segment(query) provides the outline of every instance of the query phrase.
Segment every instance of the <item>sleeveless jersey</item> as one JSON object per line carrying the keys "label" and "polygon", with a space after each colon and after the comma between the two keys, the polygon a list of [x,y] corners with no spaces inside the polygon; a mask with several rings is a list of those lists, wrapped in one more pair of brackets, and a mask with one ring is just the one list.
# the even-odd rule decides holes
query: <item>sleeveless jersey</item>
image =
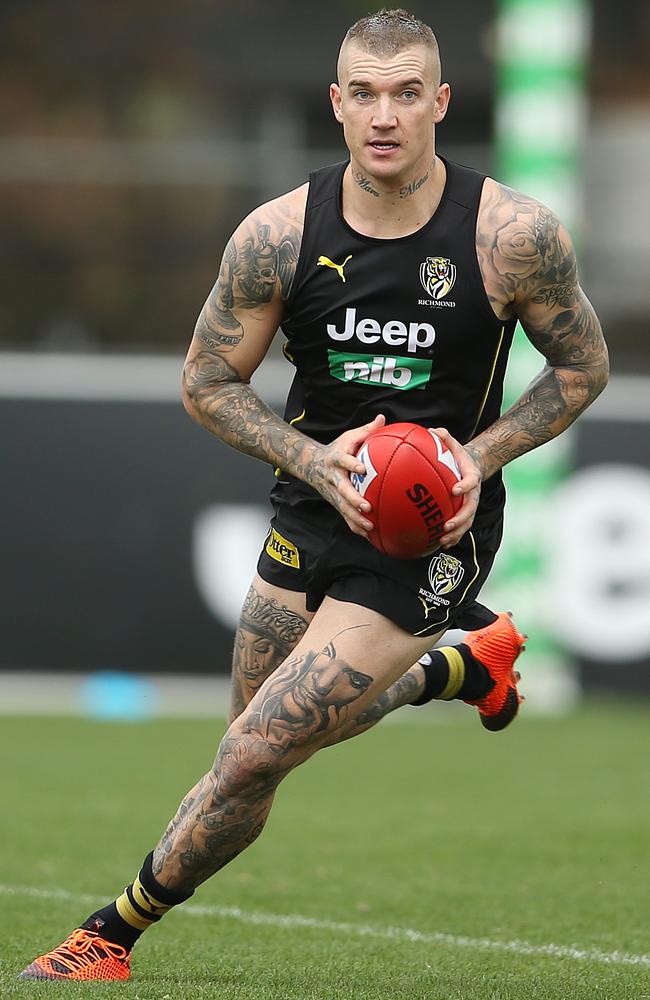
{"label": "sleeveless jersey", "polygon": [[[284,352],[297,369],[285,408],[285,419],[316,440],[327,444],[344,431],[384,414],[388,423],[403,421],[446,428],[464,444],[499,417],[507,356],[516,320],[500,321],[492,310],[483,283],[476,252],[477,213],[485,175],[445,160],[447,176],[442,198],[432,218],[418,231],[400,238],[382,239],[359,234],[346,223],[341,210],[341,190],[346,161],[311,173],[300,256],[281,328],[287,339]],[[492,521],[502,508],[505,496],[500,473],[483,483],[477,523]],[[300,496],[315,495],[309,486],[292,481]],[[282,502],[282,483],[273,493]]]}

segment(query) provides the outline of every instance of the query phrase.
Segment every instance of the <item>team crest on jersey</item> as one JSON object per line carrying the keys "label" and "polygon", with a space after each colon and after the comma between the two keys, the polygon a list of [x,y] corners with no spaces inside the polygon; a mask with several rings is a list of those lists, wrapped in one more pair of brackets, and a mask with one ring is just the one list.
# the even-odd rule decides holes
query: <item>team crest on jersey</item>
{"label": "team crest on jersey", "polygon": [[438,305],[445,305],[452,306],[456,304],[448,301],[447,297],[454,286],[456,280],[457,270],[456,266],[449,258],[439,257],[428,257],[420,264],[420,278],[422,286],[429,297],[429,300],[420,300],[419,304]]}
{"label": "team crest on jersey", "polygon": [[440,597],[450,592],[458,586],[464,575],[464,568],[458,559],[445,553],[440,553],[431,560],[428,572],[429,581],[433,595]]}

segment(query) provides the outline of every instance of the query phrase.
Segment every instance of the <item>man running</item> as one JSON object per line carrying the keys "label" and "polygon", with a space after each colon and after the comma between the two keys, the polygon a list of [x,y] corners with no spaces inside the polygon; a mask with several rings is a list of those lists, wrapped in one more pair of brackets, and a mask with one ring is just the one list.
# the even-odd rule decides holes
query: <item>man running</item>
{"label": "man running", "polygon": [[[143,932],[252,843],[262,830],[281,779],[318,750],[362,732],[398,705],[458,697],[477,706],[484,726],[498,731],[513,721],[519,702],[514,662],[524,641],[507,614],[495,615],[476,601],[500,542],[504,494],[501,467],[564,431],[607,384],[607,353],[598,321],[578,283],[575,257],[567,231],[544,205],[435,154],[435,129],[447,113],[451,88],[441,81],[438,47],[431,29],[402,10],[379,12],[356,23],[344,38],[330,95],[335,117],[342,125],[350,160],[315,172],[307,184],[258,208],[237,228],[226,249],[217,281],[199,317],[184,369],[184,403],[192,416],[222,441],[277,468],[273,521],[244,607],[235,645],[231,723],[211,768],[188,793],[161,839],[121,897],[90,915],[60,946],[29,964],[22,977],[40,979],[127,979],[132,947]],[[355,455],[367,436],[383,423],[403,420],[434,427],[452,451],[461,472],[462,507],[446,526],[439,551],[417,560],[395,560],[376,551],[366,540],[373,512],[351,485],[349,473],[365,471]],[[286,354],[297,370],[283,421],[262,402],[248,383],[281,324],[287,340]],[[547,363],[509,411],[499,416],[507,354],[517,318]],[[427,653],[451,625],[470,631],[464,644]]]}

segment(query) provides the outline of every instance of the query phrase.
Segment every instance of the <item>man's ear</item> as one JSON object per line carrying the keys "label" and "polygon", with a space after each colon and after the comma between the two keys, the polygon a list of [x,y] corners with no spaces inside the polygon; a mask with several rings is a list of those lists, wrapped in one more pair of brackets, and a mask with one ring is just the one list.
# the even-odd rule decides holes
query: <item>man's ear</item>
{"label": "man's ear", "polygon": [[330,98],[335,118],[339,123],[343,124],[343,117],[341,109],[341,96],[342,98],[340,87],[335,83],[330,84]]}
{"label": "man's ear", "polygon": [[435,125],[436,124],[442,121],[446,115],[451,97],[451,90],[449,84],[443,83],[439,88],[435,103],[433,120]]}

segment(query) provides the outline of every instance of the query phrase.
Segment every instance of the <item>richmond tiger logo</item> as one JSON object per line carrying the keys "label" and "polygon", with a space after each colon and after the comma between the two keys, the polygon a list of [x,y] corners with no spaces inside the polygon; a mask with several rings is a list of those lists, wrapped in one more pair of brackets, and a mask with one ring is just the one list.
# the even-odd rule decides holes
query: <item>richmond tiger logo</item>
{"label": "richmond tiger logo", "polygon": [[445,553],[437,554],[430,562],[428,574],[431,591],[437,598],[452,591],[462,580],[464,573],[464,568],[458,559]]}
{"label": "richmond tiger logo", "polygon": [[437,301],[446,297],[452,289],[456,281],[457,268],[448,258],[440,257],[428,257],[420,266],[420,278],[423,288],[431,298]]}

